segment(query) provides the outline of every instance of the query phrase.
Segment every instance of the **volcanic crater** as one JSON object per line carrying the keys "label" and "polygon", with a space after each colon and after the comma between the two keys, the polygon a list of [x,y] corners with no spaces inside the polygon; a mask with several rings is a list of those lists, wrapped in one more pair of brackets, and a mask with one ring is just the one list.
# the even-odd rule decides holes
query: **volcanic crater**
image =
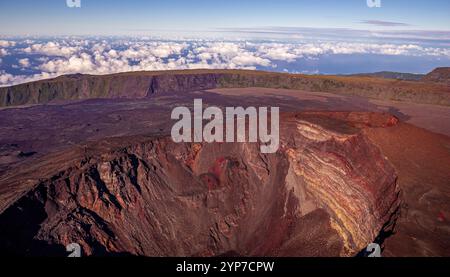
{"label": "volcanic crater", "polygon": [[16,194],[2,200],[0,248],[17,255],[63,255],[65,245],[75,242],[80,244],[85,255],[203,256],[233,255],[250,256],[354,256],[376,239],[380,233],[392,230],[399,210],[400,192],[395,171],[379,150],[360,130],[367,128],[388,128],[398,123],[397,119],[387,114],[336,112],[283,113],[281,120],[281,148],[276,154],[260,154],[258,143],[175,143],[167,136],[153,137],[135,136],[124,138],[108,139],[49,155],[44,159],[2,178],[3,188],[24,187],[31,189],[18,199]]}

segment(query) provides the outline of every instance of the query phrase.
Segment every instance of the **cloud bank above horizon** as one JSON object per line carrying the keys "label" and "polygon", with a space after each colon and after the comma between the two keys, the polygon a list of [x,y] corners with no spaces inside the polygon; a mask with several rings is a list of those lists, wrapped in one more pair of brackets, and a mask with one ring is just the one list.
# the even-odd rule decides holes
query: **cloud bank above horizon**
{"label": "cloud bank above horizon", "polygon": [[243,69],[312,74],[347,74],[380,71],[385,70],[418,73],[425,73],[438,66],[450,66],[450,48],[445,46],[414,43],[340,41],[320,40],[295,42],[258,40],[223,40],[189,39],[167,40],[144,38],[114,38],[62,37],[60,38],[0,38],[0,86],[6,86],[68,74],[82,73],[87,74],[108,74],[131,71],[191,69]]}

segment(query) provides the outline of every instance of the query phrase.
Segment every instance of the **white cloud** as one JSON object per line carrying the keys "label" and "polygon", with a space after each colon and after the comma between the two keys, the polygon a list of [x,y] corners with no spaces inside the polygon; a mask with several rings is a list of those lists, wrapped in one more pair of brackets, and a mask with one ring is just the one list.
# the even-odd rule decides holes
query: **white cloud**
{"label": "white cloud", "polygon": [[26,68],[30,66],[30,62],[28,58],[23,58],[25,59],[19,59],[19,64],[24,68]]}
{"label": "white cloud", "polygon": [[290,46],[291,45],[275,44],[271,44],[267,45],[263,45],[259,47],[258,46],[257,52],[262,53],[263,57],[273,60],[279,60],[283,61],[292,62],[296,60],[296,59],[300,57],[300,55],[294,53],[294,47]]}
{"label": "white cloud", "polygon": [[230,42],[216,42],[212,43],[208,43],[204,46],[198,47],[195,52],[200,53],[205,53],[216,54],[221,56],[225,58],[232,58],[236,56],[243,51],[243,49],[242,44]]}
{"label": "white cloud", "polygon": [[8,55],[8,51],[4,49],[1,49],[0,47],[0,56],[4,56]]}
{"label": "white cloud", "polygon": [[116,50],[113,49],[111,50],[106,54],[111,58],[118,58],[119,55],[118,54]]}
{"label": "white cloud", "polygon": [[254,54],[246,52],[238,55],[231,60],[232,63],[237,65],[240,66],[252,66],[257,65],[264,66],[266,67],[271,65],[271,61],[270,60],[259,57]]}
{"label": "white cloud", "polygon": [[22,50],[26,53],[37,53],[50,56],[58,56],[69,57],[73,55],[79,51],[81,47],[77,47],[61,45],[59,42],[48,42],[44,44],[34,44]]}
{"label": "white cloud", "polygon": [[435,55],[450,56],[450,50],[445,48],[425,48],[421,46],[412,44],[388,44],[366,43],[336,42],[325,42],[321,43],[311,43],[285,46],[294,54],[300,56],[315,56],[327,54],[371,54],[394,55],[417,56]]}
{"label": "white cloud", "polygon": [[238,68],[255,69],[255,66],[271,66],[271,61],[260,56],[260,53],[252,51],[246,43],[232,42],[210,42],[204,44],[196,45],[193,51],[193,57],[201,61],[198,65],[191,65],[190,68],[199,66],[200,65],[207,68]]}
{"label": "white cloud", "polygon": [[14,75],[7,73],[3,70],[4,71],[0,71],[0,86],[8,86],[16,84],[24,83],[29,82],[56,77],[57,75],[53,74],[49,74],[44,72],[39,74],[29,75],[30,76],[24,75]]}
{"label": "white cloud", "polygon": [[213,59],[213,55],[212,53],[208,53],[204,52],[205,53],[201,53],[197,55],[197,59],[198,58],[203,61],[205,61]]}
{"label": "white cloud", "polygon": [[138,59],[145,59],[148,57],[153,56],[159,58],[167,58],[172,55],[180,55],[183,50],[188,46],[186,43],[166,42],[153,42],[149,43],[137,43],[131,46],[127,49],[118,53],[116,51],[108,54],[117,55],[129,59],[137,60]]}
{"label": "white cloud", "polygon": [[171,44],[166,44],[158,45],[154,48],[151,48],[150,53],[156,57],[162,58],[166,58],[170,56],[171,55],[178,55],[182,53],[180,52],[188,46],[185,44],[173,43]]}
{"label": "white cloud", "polygon": [[41,65],[40,68],[42,71],[50,73],[66,74],[73,73],[89,73],[93,72],[95,67],[93,63],[90,55],[85,53],[81,53],[83,54],[73,56],[68,59],[62,59],[52,60],[48,62]]}
{"label": "white cloud", "polygon": [[1,40],[0,41],[0,47],[8,48],[9,47],[14,47],[16,44],[17,43],[13,41]]}
{"label": "white cloud", "polygon": [[3,72],[5,71],[0,71],[0,84],[7,84],[13,81],[14,80],[14,76],[10,74]]}
{"label": "white cloud", "polygon": [[[41,72],[31,76],[19,75],[15,76],[3,70],[0,85],[7,85],[65,74],[77,73],[98,74],[106,74],[129,71],[155,70],[192,69],[198,68],[217,69],[242,69],[275,68],[280,61],[292,63],[301,59],[315,60],[320,59],[322,55],[369,54],[416,56],[443,56],[450,57],[450,48],[428,47],[415,44],[370,43],[354,42],[327,42],[322,41],[303,43],[220,41],[190,40],[181,41],[164,41],[129,39],[113,39],[109,40],[99,39],[73,39],[65,38],[47,42],[32,41],[24,42],[30,46],[23,49],[10,48],[6,49],[0,48],[0,57],[19,51],[29,54],[37,53],[43,55],[32,61]],[[24,68],[31,65],[29,57],[19,60],[20,65]],[[15,42],[0,41],[0,46],[7,46],[16,45]]]}

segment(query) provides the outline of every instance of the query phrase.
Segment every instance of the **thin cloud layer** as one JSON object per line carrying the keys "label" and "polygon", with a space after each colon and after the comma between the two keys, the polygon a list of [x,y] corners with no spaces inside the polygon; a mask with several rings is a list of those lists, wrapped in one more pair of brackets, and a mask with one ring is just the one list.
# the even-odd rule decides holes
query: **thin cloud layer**
{"label": "thin cloud layer", "polygon": [[376,20],[362,20],[361,23],[370,25],[386,27],[401,27],[412,26],[409,24],[405,23],[388,21]]}

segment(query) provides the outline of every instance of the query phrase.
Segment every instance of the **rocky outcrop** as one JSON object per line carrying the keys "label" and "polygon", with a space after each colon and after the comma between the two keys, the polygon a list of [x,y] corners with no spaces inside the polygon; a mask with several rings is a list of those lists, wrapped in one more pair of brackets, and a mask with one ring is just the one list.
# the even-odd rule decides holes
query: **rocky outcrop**
{"label": "rocky outcrop", "polygon": [[148,97],[154,94],[193,91],[217,88],[261,87],[270,88],[279,88],[326,92],[348,95],[355,95],[384,100],[395,100],[419,103],[450,105],[450,87],[442,84],[423,82],[414,82],[362,77],[326,76],[314,76],[253,71],[235,70],[192,70],[190,71],[143,72],[134,72],[97,76],[80,74],[63,76],[54,79],[40,81],[8,87],[0,88],[0,107],[48,103],[52,101],[87,99],[94,98],[139,98]]}
{"label": "rocky outcrop", "polygon": [[95,98],[141,98],[150,96],[156,93],[178,92],[217,88],[217,75],[213,74],[178,74],[174,75],[161,73],[160,74],[136,73],[134,74],[122,74],[102,76],[83,75],[79,74],[63,76],[50,80],[34,82],[5,88],[0,88],[0,106],[14,106],[18,105],[47,103],[51,101],[64,100],[73,100]]}
{"label": "rocky outcrop", "polygon": [[[376,114],[340,113],[323,114],[317,113],[308,113],[297,117],[290,123],[298,132],[291,138],[296,146],[287,150],[288,157],[292,165],[293,173],[305,183],[306,192],[313,197],[316,203],[330,213],[333,226],[343,238],[346,252],[350,254],[354,253],[355,249],[361,249],[366,245],[368,240],[375,238],[384,225],[391,221],[390,217],[395,214],[398,207],[398,189],[396,185],[396,176],[392,167],[382,157],[378,149],[372,146],[366,138],[352,128],[365,126],[384,127],[395,125],[398,120],[388,116],[382,117]],[[338,122],[344,118],[345,121]]]}
{"label": "rocky outcrop", "polygon": [[442,68],[437,68],[422,78],[422,81],[427,82],[431,82],[440,83],[445,85],[450,86],[450,67],[440,67]]}
{"label": "rocky outcrop", "polygon": [[[365,128],[387,128],[398,122],[390,115],[363,113],[304,113],[282,115],[281,146],[277,154],[261,154],[257,143],[174,143],[167,137],[138,137],[110,139],[50,156],[1,179],[0,248],[2,252],[29,255],[59,255],[64,253],[64,246],[74,242],[79,243],[86,255],[204,256],[211,256],[233,253],[239,255],[272,256],[320,255],[316,252],[301,252],[307,249],[322,249],[321,255],[353,256],[375,239],[382,230],[393,227],[400,201],[395,172],[389,163],[361,130]],[[316,233],[327,242],[336,237],[337,242],[332,246],[311,235]],[[3,193],[16,187],[24,188],[14,195]],[[311,232],[321,225],[321,231]],[[302,242],[303,248],[294,247]]]}

